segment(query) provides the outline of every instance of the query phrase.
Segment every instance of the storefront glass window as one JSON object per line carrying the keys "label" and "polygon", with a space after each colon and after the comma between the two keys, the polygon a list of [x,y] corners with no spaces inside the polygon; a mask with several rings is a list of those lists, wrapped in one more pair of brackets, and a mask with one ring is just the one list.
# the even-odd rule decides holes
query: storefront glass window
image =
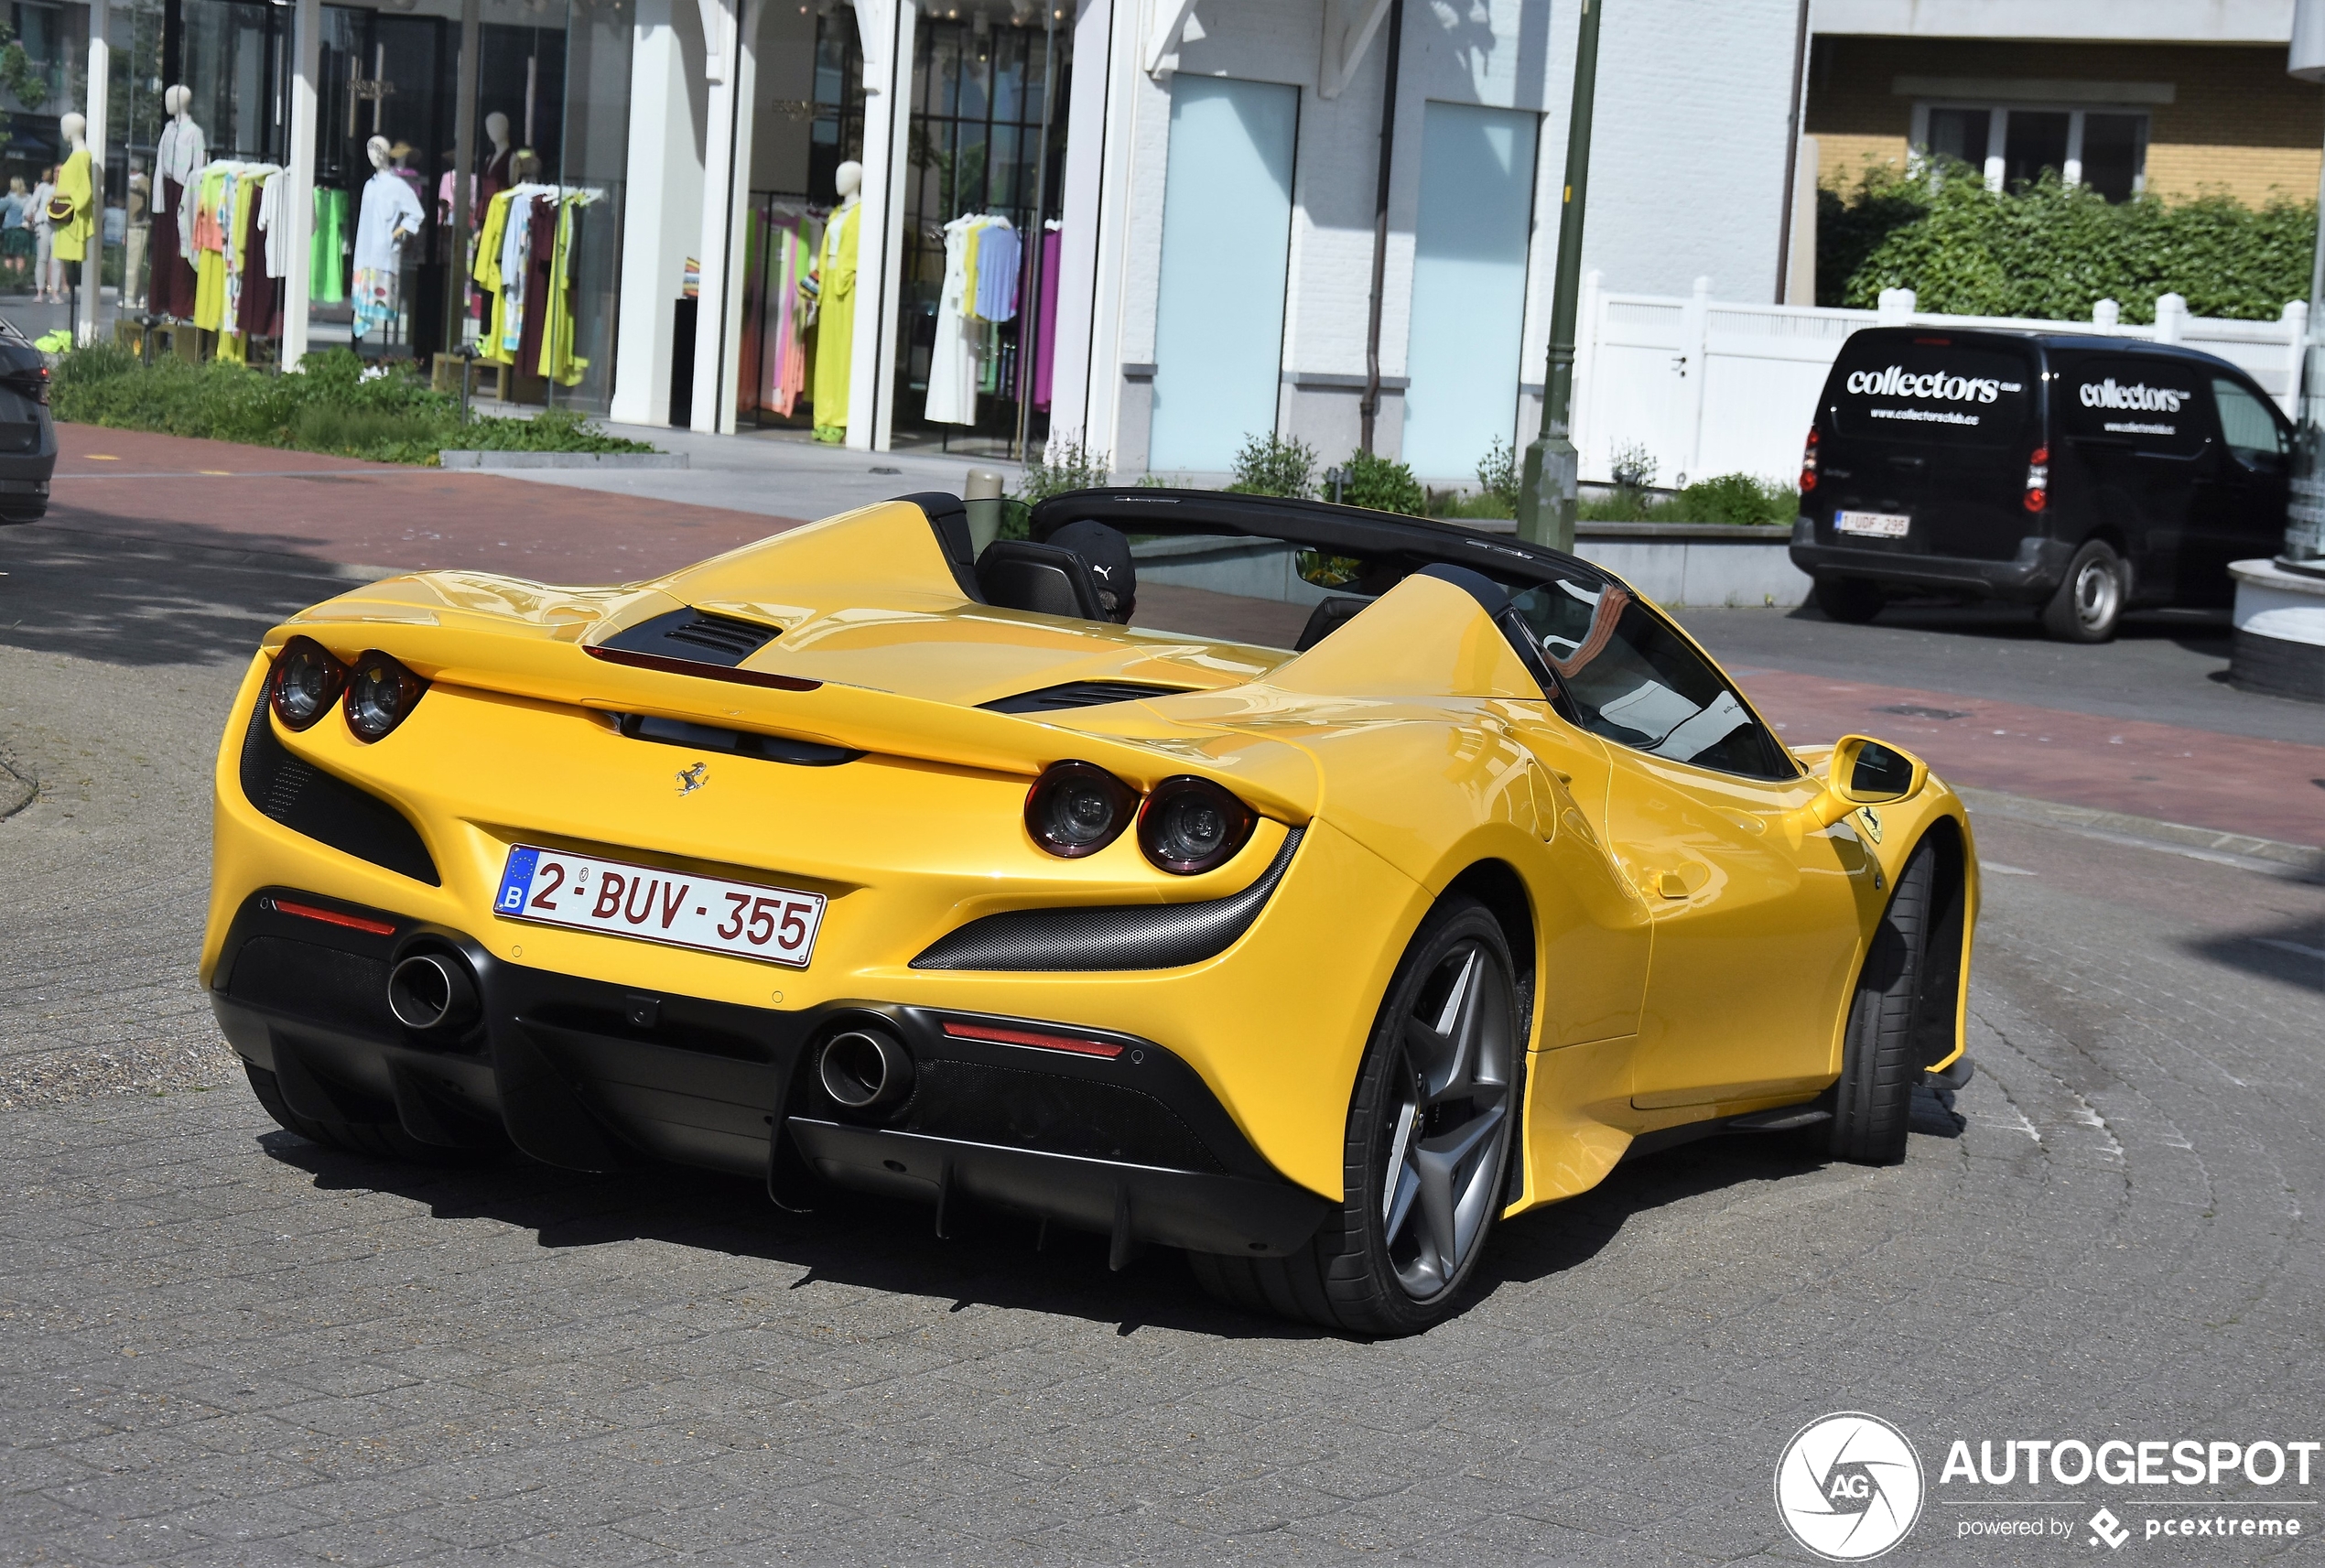
{"label": "storefront glass window", "polygon": [[[1069,33],[1044,13],[946,5],[942,13],[925,11],[917,22],[904,210],[893,442],[898,446],[932,445],[949,450],[1007,457],[1046,438],[1046,400],[1037,370],[1046,351],[1039,331],[1043,222],[1061,211]],[[999,219],[1008,226],[995,243],[995,224],[971,229],[963,220]],[[998,287],[988,278],[998,256],[1011,276]],[[956,289],[946,289],[948,265],[956,275]],[[1048,157],[1042,156],[1046,116]]]}

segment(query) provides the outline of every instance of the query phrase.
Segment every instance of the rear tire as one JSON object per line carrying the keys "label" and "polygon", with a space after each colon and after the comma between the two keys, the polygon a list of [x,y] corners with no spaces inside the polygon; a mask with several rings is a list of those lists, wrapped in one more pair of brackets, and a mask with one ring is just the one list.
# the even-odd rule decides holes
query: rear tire
{"label": "rear tire", "polygon": [[1822,577],[1814,579],[1812,594],[1816,606],[1829,619],[1841,623],[1860,624],[1872,622],[1885,606],[1887,596],[1877,585],[1862,579]]}
{"label": "rear tire", "polygon": [[1529,1017],[1525,1016],[1505,935],[1498,920],[1480,903],[1458,894],[1439,903],[1415,935],[1390,985],[1357,1077],[1348,1114],[1342,1206],[1297,1253],[1271,1259],[1189,1254],[1194,1274],[1213,1296],[1250,1311],[1299,1318],[1341,1332],[1382,1336],[1421,1333],[1446,1316],[1474,1274],[1506,1198]]}
{"label": "rear tire", "polygon": [[2103,540],[2087,540],[2073,555],[2061,584],[2040,611],[2043,627],[2049,638],[2067,643],[2092,644],[2112,641],[2117,632],[2127,592],[2127,576],[2119,555]]}
{"label": "rear tire", "polygon": [[424,1142],[410,1136],[399,1123],[351,1122],[308,1118],[291,1109],[276,1074],[245,1060],[243,1064],[252,1089],[263,1107],[283,1129],[308,1141],[353,1153],[417,1163],[449,1165],[473,1164],[497,1157],[499,1151],[456,1148]]}
{"label": "rear tire", "polygon": [[1935,847],[1926,841],[1916,849],[1897,885],[1889,905],[1875,933],[1851,1000],[1841,1076],[1835,1087],[1828,1151],[1833,1157],[1862,1164],[1895,1164],[1905,1159],[1912,1095],[1925,1064],[1918,1059],[1916,1017],[1934,908],[1937,860]]}

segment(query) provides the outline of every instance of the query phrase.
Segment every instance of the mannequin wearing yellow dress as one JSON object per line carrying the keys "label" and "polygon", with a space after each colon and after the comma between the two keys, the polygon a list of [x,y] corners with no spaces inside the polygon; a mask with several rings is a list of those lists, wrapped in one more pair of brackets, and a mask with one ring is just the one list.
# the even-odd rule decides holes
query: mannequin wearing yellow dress
{"label": "mannequin wearing yellow dress", "polygon": [[813,401],[816,438],[836,444],[844,441],[849,417],[857,276],[858,239],[862,215],[859,196],[863,168],[850,159],[839,165],[834,179],[843,203],[827,226],[820,263]]}

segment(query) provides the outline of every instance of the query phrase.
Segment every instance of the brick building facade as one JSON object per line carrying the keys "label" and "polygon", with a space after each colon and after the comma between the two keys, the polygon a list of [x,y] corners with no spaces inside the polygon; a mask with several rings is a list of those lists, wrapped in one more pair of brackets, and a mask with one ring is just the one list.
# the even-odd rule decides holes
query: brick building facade
{"label": "brick building facade", "polygon": [[1907,167],[1916,151],[1941,151],[1984,167],[1991,182],[2015,181],[2045,166],[2086,178],[2114,198],[2145,190],[2173,200],[2220,190],[2251,205],[2317,195],[2325,133],[2325,89],[2286,74],[2290,4],[2215,2],[2136,7],[2065,3],[1995,6],[1971,0],[1889,5],[1886,0],[1825,0],[1815,6],[1802,130],[1815,140],[1819,184],[1854,186],[1868,166]]}

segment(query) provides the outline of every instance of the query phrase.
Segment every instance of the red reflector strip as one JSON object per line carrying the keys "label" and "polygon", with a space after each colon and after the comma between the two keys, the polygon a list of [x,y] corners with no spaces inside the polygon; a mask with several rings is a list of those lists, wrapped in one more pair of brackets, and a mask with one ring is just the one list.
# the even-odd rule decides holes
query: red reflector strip
{"label": "red reflector strip", "polygon": [[1119,1057],[1125,1050],[1123,1045],[1072,1037],[949,1022],[944,1025],[944,1032],[948,1036],[1108,1058]]}
{"label": "red reflector strip", "polygon": [[280,899],[273,899],[268,902],[276,912],[375,935],[393,935],[396,928],[393,924]]}

